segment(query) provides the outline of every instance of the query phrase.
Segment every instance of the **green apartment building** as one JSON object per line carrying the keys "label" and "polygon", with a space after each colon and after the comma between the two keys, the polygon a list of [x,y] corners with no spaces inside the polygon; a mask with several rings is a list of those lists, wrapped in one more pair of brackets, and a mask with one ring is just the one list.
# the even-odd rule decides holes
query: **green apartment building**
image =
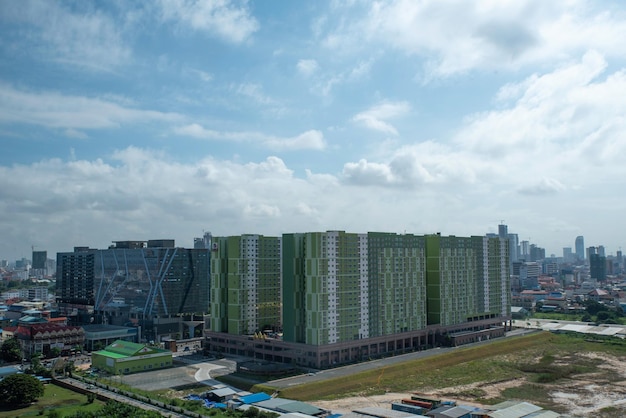
{"label": "green apartment building", "polygon": [[283,238],[285,255],[283,259],[284,309],[284,339],[288,341],[301,342],[306,344],[323,345],[369,337],[369,318],[367,240],[367,234],[352,234],[341,231],[331,231],[301,234],[286,234]]}
{"label": "green apartment building", "polygon": [[[267,360],[287,362],[320,368],[376,357],[421,349],[443,344],[461,344],[502,335],[510,314],[508,240],[497,237],[464,237],[373,232],[361,234],[341,231],[284,234],[282,238],[271,238],[272,246],[282,251],[256,272],[247,268],[260,256],[249,241],[253,236],[232,237],[219,241],[212,266],[213,324],[209,346],[213,349]],[[282,294],[274,288],[269,294],[279,297],[282,312],[271,311],[280,317],[273,324],[282,325],[282,339],[260,340],[251,335],[271,323],[253,320],[255,303],[261,308],[269,299],[251,299],[249,289],[262,281],[264,276],[272,277],[267,286],[282,286]],[[276,265],[277,256],[280,260],[280,269]]]}
{"label": "green apartment building", "polygon": [[370,336],[383,336],[425,329],[427,321],[426,311],[426,282],[425,237],[410,234],[398,235],[400,234],[371,232],[367,234],[368,244],[368,290],[370,303],[369,312],[369,322]]}
{"label": "green apartment building", "polygon": [[248,335],[267,330],[275,331],[282,328],[281,313],[281,237],[267,237],[260,235],[243,235],[227,237],[214,237],[211,258],[211,327],[212,331],[241,335]]}
{"label": "green apartment building", "polygon": [[330,344],[423,329],[426,325],[426,291],[424,249],[424,237],[383,233],[356,234],[339,231],[330,231],[322,233],[288,234],[283,235],[284,340],[316,345]]}

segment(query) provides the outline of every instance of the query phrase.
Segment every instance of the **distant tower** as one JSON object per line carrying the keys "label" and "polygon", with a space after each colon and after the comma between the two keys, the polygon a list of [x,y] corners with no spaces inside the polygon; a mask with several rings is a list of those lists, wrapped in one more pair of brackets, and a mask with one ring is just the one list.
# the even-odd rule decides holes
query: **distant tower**
{"label": "distant tower", "polygon": [[509,235],[508,233],[509,245],[509,251],[511,262],[511,263],[519,261],[520,255],[518,234],[514,234],[510,233]]}
{"label": "distant tower", "polygon": [[576,258],[581,261],[585,261],[585,254],[584,237],[582,236],[578,236],[575,240],[575,250]]}
{"label": "distant tower", "polygon": [[202,238],[194,238],[194,249],[210,249],[212,245],[212,236],[211,232],[205,232]]}
{"label": "distant tower", "polygon": [[568,262],[572,261],[573,258],[572,249],[571,247],[564,247],[563,250],[563,258],[565,262]]}
{"label": "distant tower", "polygon": [[520,244],[521,248],[521,258],[527,261],[529,261],[530,249],[530,245],[529,241],[524,240],[523,242],[522,240]]}
{"label": "distant tower", "polygon": [[507,239],[508,237],[508,226],[504,224],[499,224],[498,227],[498,235],[500,238]]}

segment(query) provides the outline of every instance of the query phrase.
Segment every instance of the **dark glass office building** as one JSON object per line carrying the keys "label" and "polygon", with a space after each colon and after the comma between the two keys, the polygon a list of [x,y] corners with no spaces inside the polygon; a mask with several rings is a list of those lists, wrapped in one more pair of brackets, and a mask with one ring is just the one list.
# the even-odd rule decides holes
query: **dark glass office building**
{"label": "dark glass office building", "polygon": [[164,335],[175,337],[193,337],[188,330],[181,325],[186,316],[201,315],[208,313],[209,305],[209,249],[176,248],[173,240],[156,240],[150,241],[119,241],[108,249],[104,250],[76,247],[72,253],[57,253],[57,301],[61,310],[76,324],[96,323],[142,327],[144,339],[155,340]]}

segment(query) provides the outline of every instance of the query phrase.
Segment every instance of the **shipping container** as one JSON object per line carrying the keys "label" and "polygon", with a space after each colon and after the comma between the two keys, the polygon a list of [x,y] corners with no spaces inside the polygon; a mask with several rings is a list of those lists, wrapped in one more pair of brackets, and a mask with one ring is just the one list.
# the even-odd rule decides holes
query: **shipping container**
{"label": "shipping container", "polygon": [[392,410],[395,410],[409,413],[417,415],[421,415],[427,411],[423,408],[415,405],[405,404],[396,402],[392,402]]}

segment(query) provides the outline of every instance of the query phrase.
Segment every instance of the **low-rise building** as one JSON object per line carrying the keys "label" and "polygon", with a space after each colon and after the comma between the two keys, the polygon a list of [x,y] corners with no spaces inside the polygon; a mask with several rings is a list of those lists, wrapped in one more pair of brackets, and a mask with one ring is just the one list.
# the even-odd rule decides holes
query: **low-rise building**
{"label": "low-rise building", "polygon": [[2,333],[2,339],[13,337],[17,339],[21,346],[23,355],[28,358],[36,354],[49,355],[53,349],[58,348],[61,352],[70,350],[77,346],[82,346],[84,341],[84,331],[81,327],[75,326],[68,326],[51,323],[48,323],[45,319],[32,317],[24,317],[19,321],[17,326],[3,328]]}
{"label": "low-rise building", "polygon": [[121,340],[118,340],[109,345],[103,350],[97,351],[92,353],[92,367],[105,371],[111,374],[126,374],[165,368],[172,366],[172,352],[168,350],[163,350],[143,344],[139,344]]}

